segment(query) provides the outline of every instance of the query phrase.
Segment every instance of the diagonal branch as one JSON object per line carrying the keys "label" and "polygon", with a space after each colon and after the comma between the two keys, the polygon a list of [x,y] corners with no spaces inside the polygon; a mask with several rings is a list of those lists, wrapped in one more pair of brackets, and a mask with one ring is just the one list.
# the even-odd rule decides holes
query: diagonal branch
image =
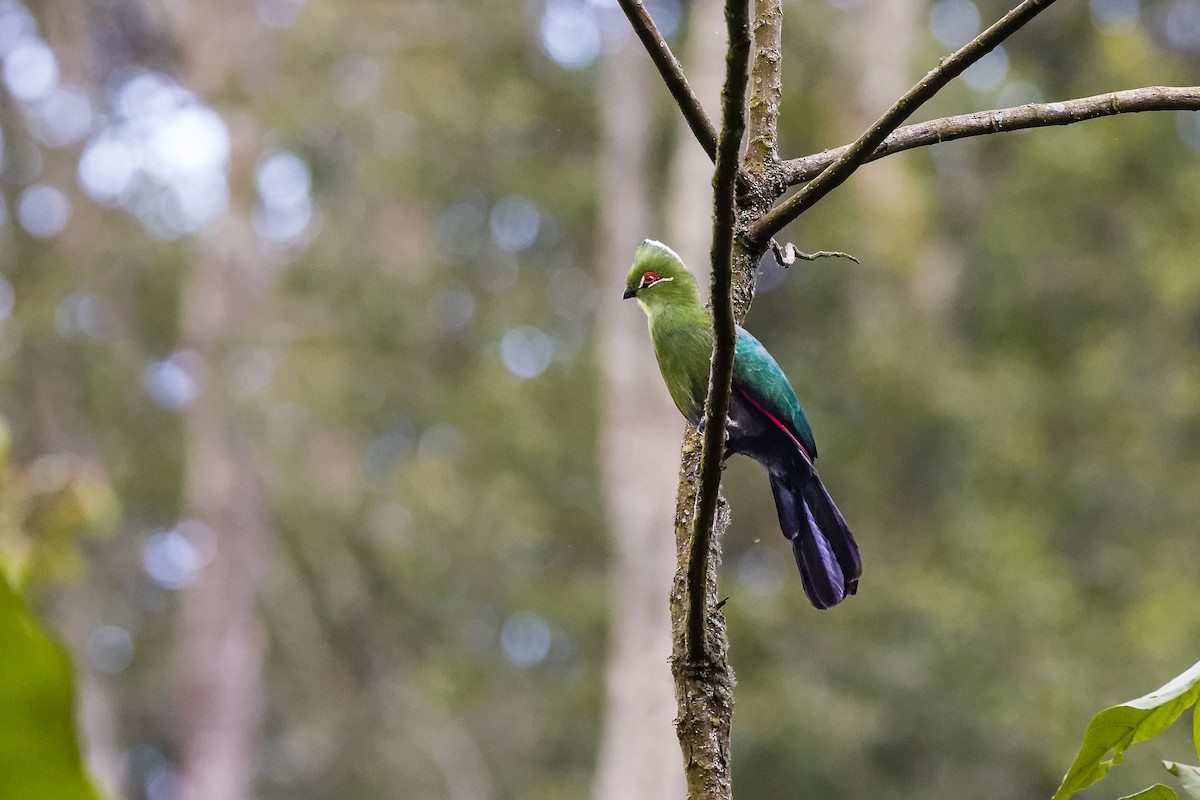
{"label": "diagonal branch", "polygon": [[1054,0],[1025,0],[1001,19],[957,51],[944,59],[890,108],[857,140],[821,173],[789,199],[772,210],[751,227],[747,237],[753,246],[760,247],[802,213],[847,179],[899,125],[949,82],[996,47],[1046,8],[1053,4]]}
{"label": "diagonal branch", "polygon": [[[892,133],[867,156],[864,163],[904,151],[962,138],[1041,127],[1060,126],[1120,114],[1153,111],[1178,110],[1200,111],[1200,86],[1184,87],[1146,87],[1050,103],[1037,103],[941,118],[899,128]],[[781,163],[784,180],[790,185],[809,182],[849,150],[850,144]]]}
{"label": "diagonal branch", "polygon": [[697,140],[711,159],[715,159],[717,150],[717,133],[686,78],[679,62],[671,51],[664,38],[640,0],[618,0],[619,4],[651,58]]}
{"label": "diagonal branch", "polygon": [[729,35],[725,85],[722,94],[722,128],[717,150],[714,180],[714,216],[712,250],[712,286],[711,297],[714,343],[705,413],[707,424],[704,432],[700,464],[700,479],[687,575],[688,596],[686,653],[690,662],[697,663],[705,659],[706,589],[710,543],[718,500],[730,397],[736,332],[732,298],[732,268],[735,216],[735,188],[741,144],[745,131],[744,106],[747,86],[750,44],[748,28],[748,5],[745,0],[727,0],[725,12]]}

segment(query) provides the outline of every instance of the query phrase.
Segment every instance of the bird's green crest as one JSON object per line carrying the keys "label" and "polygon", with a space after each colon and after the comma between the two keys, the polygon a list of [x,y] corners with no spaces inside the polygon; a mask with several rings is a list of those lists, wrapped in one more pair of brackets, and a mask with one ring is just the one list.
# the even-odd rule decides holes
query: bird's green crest
{"label": "bird's green crest", "polygon": [[664,303],[700,304],[699,291],[694,277],[676,253],[666,245],[654,240],[645,240],[636,251],[633,264],[627,276],[625,298],[634,297],[648,310]]}

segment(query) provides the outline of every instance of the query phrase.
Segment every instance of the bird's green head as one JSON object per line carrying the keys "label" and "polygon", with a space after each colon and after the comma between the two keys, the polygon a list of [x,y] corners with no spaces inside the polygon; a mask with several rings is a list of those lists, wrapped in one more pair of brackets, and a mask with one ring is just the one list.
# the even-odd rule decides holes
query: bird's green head
{"label": "bird's green head", "polygon": [[675,252],[660,242],[646,239],[636,251],[633,264],[627,276],[624,298],[636,298],[647,312],[664,305],[681,303],[700,305],[700,296],[695,278]]}

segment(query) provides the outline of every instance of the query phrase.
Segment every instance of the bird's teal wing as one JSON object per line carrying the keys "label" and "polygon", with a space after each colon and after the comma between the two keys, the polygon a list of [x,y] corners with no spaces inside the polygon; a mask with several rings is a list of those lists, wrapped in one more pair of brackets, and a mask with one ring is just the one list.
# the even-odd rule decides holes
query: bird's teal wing
{"label": "bird's teal wing", "polygon": [[801,443],[811,460],[816,458],[817,451],[811,428],[805,413],[792,387],[779,365],[761,343],[751,334],[739,327],[737,335],[733,376],[733,390],[742,392],[759,408],[788,430]]}

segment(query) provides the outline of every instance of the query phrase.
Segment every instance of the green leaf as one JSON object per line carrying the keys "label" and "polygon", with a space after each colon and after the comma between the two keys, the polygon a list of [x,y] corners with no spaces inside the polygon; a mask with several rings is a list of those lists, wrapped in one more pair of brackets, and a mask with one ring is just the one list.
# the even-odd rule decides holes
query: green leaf
{"label": "green leaf", "polygon": [[57,800],[96,800],[97,796],[84,771],[74,729],[72,672],[66,653],[41,627],[25,602],[0,574],[0,661],[0,800],[28,800],[32,798],[53,798]]}
{"label": "green leaf", "polygon": [[1164,760],[1163,765],[1171,773],[1179,777],[1183,791],[1192,800],[1200,800],[1200,767],[1187,765]]}
{"label": "green leaf", "polygon": [[1162,784],[1156,784],[1133,795],[1125,796],[1119,800],[1178,800],[1176,793],[1168,787]]}
{"label": "green leaf", "polygon": [[1193,728],[1194,742],[1197,754],[1197,758],[1200,758],[1200,707],[1193,708]]}
{"label": "green leaf", "polygon": [[1189,669],[1157,690],[1142,697],[1102,711],[1093,718],[1086,729],[1080,750],[1052,800],[1064,800],[1103,777],[1112,766],[1120,762],[1125,748],[1155,736],[1167,729],[1186,709],[1194,705],[1200,696],[1200,661]]}

